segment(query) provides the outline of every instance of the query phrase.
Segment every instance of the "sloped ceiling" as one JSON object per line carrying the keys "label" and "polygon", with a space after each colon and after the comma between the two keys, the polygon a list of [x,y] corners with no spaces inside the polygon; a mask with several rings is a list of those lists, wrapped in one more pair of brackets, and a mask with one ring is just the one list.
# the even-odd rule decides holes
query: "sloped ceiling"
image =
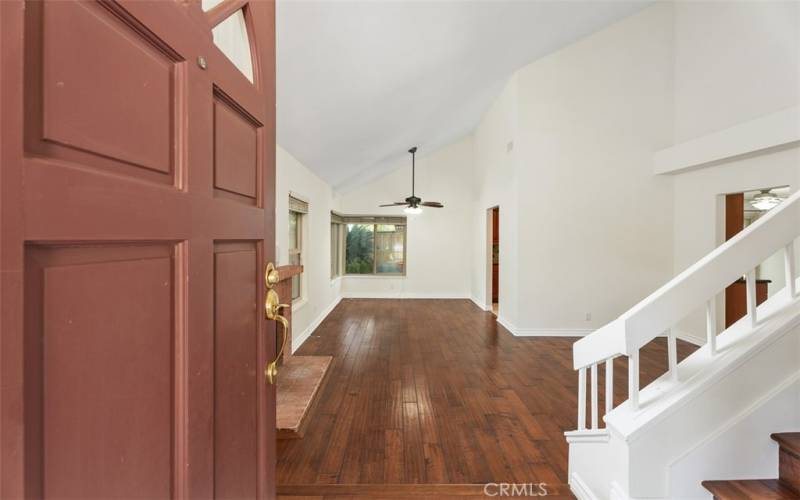
{"label": "sloped ceiling", "polygon": [[472,131],[514,70],[647,6],[649,1],[605,1],[424,1],[389,2],[377,1],[278,1],[277,8],[277,142],[336,189],[341,191],[379,176],[407,160],[407,148],[418,144],[422,156]]}

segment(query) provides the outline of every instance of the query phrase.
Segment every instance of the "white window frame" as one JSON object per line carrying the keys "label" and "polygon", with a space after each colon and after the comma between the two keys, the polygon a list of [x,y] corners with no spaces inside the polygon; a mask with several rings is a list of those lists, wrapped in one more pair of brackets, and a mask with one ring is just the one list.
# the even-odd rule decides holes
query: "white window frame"
{"label": "white window frame", "polygon": [[[296,247],[291,247],[287,248],[287,252],[290,264],[297,264],[304,266],[306,254],[306,228],[307,216],[309,211],[307,202],[290,193],[289,200],[289,219],[294,213],[297,219],[296,230]],[[295,305],[303,302],[306,298],[306,289],[305,270],[297,276],[297,294],[295,297],[294,280],[292,286],[292,304]],[[296,262],[293,263],[293,256],[297,256]]]}
{"label": "white window frame", "polygon": [[[407,254],[408,242],[408,229],[406,217],[366,216],[349,215],[344,217],[344,230],[342,258],[342,268],[343,276],[356,277],[384,277],[389,278],[406,277],[408,268]],[[371,273],[348,273],[346,270],[346,245],[347,225],[354,224],[373,225],[373,268]],[[381,273],[377,272],[378,259],[377,258],[376,243],[377,225],[388,225],[403,226],[403,271],[399,273]]]}
{"label": "white window frame", "polygon": [[344,275],[345,263],[346,227],[343,216],[332,211],[331,214],[330,229],[331,233],[330,238],[331,266],[330,275],[331,281],[338,279]]}

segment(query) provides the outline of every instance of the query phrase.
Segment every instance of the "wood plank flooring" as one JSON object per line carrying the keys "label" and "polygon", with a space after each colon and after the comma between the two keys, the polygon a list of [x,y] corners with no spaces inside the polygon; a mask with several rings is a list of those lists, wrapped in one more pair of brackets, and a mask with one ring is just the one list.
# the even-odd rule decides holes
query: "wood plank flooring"
{"label": "wood plank flooring", "polygon": [[[304,438],[278,442],[277,475],[280,493],[292,493],[285,485],[424,484],[547,483],[561,489],[567,481],[567,445],[562,432],[576,428],[577,374],[572,368],[571,347],[576,338],[518,338],[498,325],[493,314],[481,310],[468,300],[402,300],[344,299],[299,350],[298,355],[333,355],[329,378],[312,413]],[[667,370],[666,340],[657,339],[643,349],[640,357],[642,387]],[[619,403],[627,397],[627,367],[624,358],[615,363],[615,400]],[[696,348],[680,341],[678,356],[682,359]],[[326,493],[307,491],[305,495],[335,496],[335,490]],[[601,400],[604,382],[600,376]]]}
{"label": "wood plank flooring", "polygon": [[740,500],[747,499],[770,500],[796,500],[800,499],[800,495],[789,487],[775,479],[758,479],[752,480],[712,481],[703,481],[703,486],[711,492],[715,500]]}

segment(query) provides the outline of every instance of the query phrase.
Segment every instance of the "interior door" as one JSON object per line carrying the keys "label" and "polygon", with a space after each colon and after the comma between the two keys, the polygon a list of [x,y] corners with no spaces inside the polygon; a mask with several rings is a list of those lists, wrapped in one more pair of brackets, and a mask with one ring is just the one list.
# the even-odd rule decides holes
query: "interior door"
{"label": "interior door", "polygon": [[264,263],[274,259],[274,3],[231,0],[201,4],[196,1],[0,1],[0,355],[0,498],[274,498],[275,390],[264,383],[263,366],[275,355],[275,324],[263,319]]}

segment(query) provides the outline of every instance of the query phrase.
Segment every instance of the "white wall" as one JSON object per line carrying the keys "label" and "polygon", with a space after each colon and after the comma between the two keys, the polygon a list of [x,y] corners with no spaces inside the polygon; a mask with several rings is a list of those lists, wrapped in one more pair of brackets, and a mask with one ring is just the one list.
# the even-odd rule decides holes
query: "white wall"
{"label": "white wall", "polygon": [[500,322],[517,335],[581,335],[610,321],[672,276],[672,180],[651,175],[651,152],[670,144],[672,120],[672,12],[669,4],[659,4],[518,70],[475,130],[475,190],[472,294],[478,304],[486,304],[486,208],[500,204]]}
{"label": "white wall", "polygon": [[608,323],[670,278],[672,269],[672,179],[651,175],[652,152],[671,144],[671,114],[672,12],[670,4],[658,4],[521,69],[517,74],[519,98],[518,177],[520,223],[519,244],[520,304],[519,326],[537,333],[592,330]]}
{"label": "white wall", "polygon": [[341,298],[341,280],[330,280],[330,211],[336,209],[336,200],[330,186],[314,174],[278,145],[276,151],[276,238],[278,265],[288,265],[288,200],[290,191],[309,203],[309,213],[304,216],[303,239],[303,298],[293,304],[292,313],[293,351],[297,349]]}
{"label": "white wall", "polygon": [[[661,2],[516,71],[471,135],[436,152],[419,151],[418,194],[445,202],[446,209],[429,209],[408,223],[408,275],[403,278],[346,277],[341,280],[342,294],[354,296],[471,297],[480,306],[487,307],[487,208],[500,205],[500,321],[516,334],[581,334],[607,323],[719,243],[720,194],[775,185],[799,185],[800,148],[790,147],[671,175],[652,175],[654,152],[800,103],[800,4],[788,2]],[[307,311],[300,309],[297,323],[311,324],[339,292],[327,279],[329,259],[327,213],[334,204],[344,214],[397,214],[401,209],[378,209],[380,203],[404,199],[409,193],[409,165],[404,161],[395,171],[334,199],[331,189],[284,152],[279,152],[279,178],[282,160],[298,172],[279,185],[279,217],[285,217],[285,194],[290,189],[311,200],[312,237],[325,251],[314,259],[318,276],[308,289],[325,288]],[[286,240],[285,222],[279,218],[279,245]]]}
{"label": "white wall", "polygon": [[795,375],[794,380],[773,390],[761,404],[740,415],[736,415],[731,422],[720,426],[718,433],[709,437],[669,466],[669,491],[672,498],[708,498],[708,493],[701,485],[702,481],[710,479],[723,480],[773,478],[778,476],[778,444],[768,437],[775,432],[793,432],[800,421],[800,383]]}
{"label": "white wall", "polygon": [[487,276],[491,270],[487,265],[491,257],[487,243],[488,236],[487,209],[496,206],[500,206],[499,223],[500,234],[499,257],[499,294],[498,317],[500,322],[508,326],[516,324],[519,307],[518,236],[520,228],[517,205],[518,184],[517,180],[518,170],[516,161],[517,109],[518,103],[517,78],[514,74],[474,131],[473,202],[470,222],[474,228],[472,235],[471,294],[473,301],[487,309],[491,307],[491,291]]}
{"label": "white wall", "polygon": [[[342,281],[342,294],[351,297],[401,297],[468,298],[470,287],[471,239],[472,232],[471,215],[472,167],[473,154],[471,135],[435,152],[420,151],[417,155],[416,170],[416,195],[425,200],[444,202],[445,208],[423,208],[423,214],[407,217],[407,270],[405,277],[365,276],[343,276]],[[378,205],[402,200],[411,194],[411,167],[409,160],[387,175],[342,194],[339,201],[340,213],[358,215],[404,215],[401,207],[378,208]]]}
{"label": "white wall", "polygon": [[[674,68],[675,94],[673,135],[675,144],[680,145],[688,140],[700,140],[705,136],[800,104],[800,2],[679,2],[674,5],[675,14],[674,31],[675,45]],[[789,185],[794,192],[800,181],[800,148],[795,144],[736,158],[674,175],[674,272],[678,273],[723,242],[724,206],[721,195],[767,187]],[[702,339],[705,327],[704,312],[699,310],[677,326],[681,332]],[[725,315],[718,312],[717,317],[721,328]],[[716,301],[720,311],[723,304],[720,296]],[[773,289],[780,287],[783,283],[774,283]]]}
{"label": "white wall", "polygon": [[800,3],[775,1],[752,2],[746,1],[695,1],[691,2],[675,2],[674,36],[675,40],[674,76],[675,84],[675,142],[679,143],[750,120],[798,104],[800,89]]}

